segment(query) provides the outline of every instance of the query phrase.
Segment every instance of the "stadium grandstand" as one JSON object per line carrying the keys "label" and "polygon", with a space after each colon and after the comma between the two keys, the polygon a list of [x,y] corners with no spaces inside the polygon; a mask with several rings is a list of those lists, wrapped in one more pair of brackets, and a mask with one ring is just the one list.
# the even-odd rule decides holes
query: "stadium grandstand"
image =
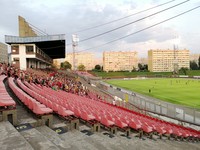
{"label": "stadium grandstand", "polygon": [[[104,92],[88,83],[84,76],[90,76],[82,72],[74,74],[74,72],[67,73],[61,70],[39,69],[43,67],[48,67],[51,63],[46,60],[45,53],[50,59],[64,57],[64,45],[65,41],[62,35],[58,36],[51,36],[47,35],[39,36],[35,36],[35,32],[28,27],[30,33],[27,34],[34,37],[25,37],[26,33],[20,33],[20,37],[14,37],[6,36],[6,42],[12,45],[19,44],[18,54],[13,54],[13,59],[19,57],[20,62],[10,64],[0,63],[0,135],[0,141],[1,149],[22,149],[29,150],[34,149],[41,150],[48,149],[57,150],[61,149],[80,150],[84,149],[99,150],[103,149],[108,150],[113,149],[117,150],[128,149],[163,149],[165,150],[174,148],[179,149],[199,149],[200,133],[198,130],[158,118],[153,117],[149,114],[134,107],[127,102],[123,101],[121,106],[114,98],[114,95],[110,95]],[[33,49],[32,54],[26,53],[26,47],[32,43]],[[44,52],[43,57],[37,55],[37,48]]]}
{"label": "stadium grandstand", "polygon": [[14,36],[6,35],[5,38],[5,42],[10,45],[11,45],[11,64],[23,70],[26,70],[26,68],[49,68],[53,62],[53,59],[60,58],[65,58],[65,36],[64,34],[54,35],[49,35],[34,26],[29,23],[23,18],[20,16],[18,17],[19,23],[19,36]]}

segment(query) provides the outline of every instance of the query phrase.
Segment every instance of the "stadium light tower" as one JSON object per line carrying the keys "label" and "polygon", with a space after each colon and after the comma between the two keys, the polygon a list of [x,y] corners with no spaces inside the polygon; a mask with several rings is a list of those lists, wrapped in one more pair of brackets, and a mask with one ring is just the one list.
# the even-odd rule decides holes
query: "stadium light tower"
{"label": "stadium light tower", "polygon": [[77,35],[75,34],[73,34],[72,36],[72,40],[73,54],[73,70],[76,71],[76,67],[75,56],[75,52],[76,48],[78,45],[79,39]]}

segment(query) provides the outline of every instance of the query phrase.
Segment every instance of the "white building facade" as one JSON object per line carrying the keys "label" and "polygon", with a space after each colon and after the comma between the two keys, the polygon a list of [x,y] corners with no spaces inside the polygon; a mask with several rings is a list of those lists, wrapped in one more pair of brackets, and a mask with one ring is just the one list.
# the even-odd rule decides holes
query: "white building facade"
{"label": "white building facade", "polygon": [[8,63],[8,46],[5,44],[0,42],[0,62],[7,63]]}

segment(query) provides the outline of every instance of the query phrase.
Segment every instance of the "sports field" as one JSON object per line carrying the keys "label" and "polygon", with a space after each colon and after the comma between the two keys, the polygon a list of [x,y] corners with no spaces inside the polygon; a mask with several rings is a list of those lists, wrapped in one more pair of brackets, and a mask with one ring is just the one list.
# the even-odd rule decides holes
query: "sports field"
{"label": "sports field", "polygon": [[147,79],[119,80],[108,80],[107,83],[120,87],[150,96],[160,99],[164,101],[167,101],[172,103],[184,105],[196,108],[200,108],[200,80],[186,79],[163,78],[161,79]]}

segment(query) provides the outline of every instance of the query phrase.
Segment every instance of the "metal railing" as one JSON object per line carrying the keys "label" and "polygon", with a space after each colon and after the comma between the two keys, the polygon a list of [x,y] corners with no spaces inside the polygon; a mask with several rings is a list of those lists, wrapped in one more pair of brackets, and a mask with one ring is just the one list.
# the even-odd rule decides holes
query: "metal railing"
{"label": "metal railing", "polygon": [[[103,82],[99,82],[97,85],[98,88],[112,95],[114,95],[122,99],[123,100],[116,105],[118,105],[126,108],[132,110],[133,110],[135,106],[137,108],[143,112],[151,112],[160,115],[164,116],[184,122],[200,126],[200,110],[199,110],[192,108],[174,104],[166,102],[156,99],[146,96],[144,96],[138,93],[134,93],[131,91],[126,90],[121,88],[116,87]],[[124,102],[127,100],[128,100],[128,102]]]}

